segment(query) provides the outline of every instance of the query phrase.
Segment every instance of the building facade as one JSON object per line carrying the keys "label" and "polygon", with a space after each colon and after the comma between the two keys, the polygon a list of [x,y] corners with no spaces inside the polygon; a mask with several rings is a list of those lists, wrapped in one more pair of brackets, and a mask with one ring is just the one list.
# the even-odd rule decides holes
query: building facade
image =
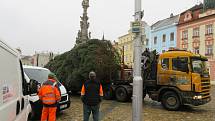
{"label": "building facade", "polygon": [[124,35],[119,37],[118,39],[118,43],[117,48],[121,56],[122,62],[123,63],[128,66],[131,67],[132,67],[133,61],[133,44],[134,34],[129,31],[128,33]]}
{"label": "building facade", "polygon": [[182,13],[181,13],[178,25],[177,31],[177,38],[178,36],[177,43],[177,47],[183,49],[191,51],[195,53],[200,54],[206,56],[209,60],[209,65],[211,77],[212,80],[215,80],[215,56],[214,58],[215,50],[215,23],[215,9],[209,8],[211,9],[204,8],[205,4],[198,4],[200,5],[196,5],[190,9]]}
{"label": "building facade", "polygon": [[55,56],[57,56],[57,54],[53,54],[52,52],[37,52],[32,56],[26,56],[22,55],[21,60],[23,65],[33,66],[44,67],[50,60],[54,59]]}
{"label": "building facade", "polygon": [[57,55],[52,53],[53,52],[45,52],[37,53],[37,52],[32,56],[32,60],[33,66],[44,67],[50,60],[55,59],[53,58]]}
{"label": "building facade", "polygon": [[[118,40],[116,47],[118,50],[121,56],[124,56],[120,58],[124,59],[123,60],[125,65],[126,65],[130,68],[134,67],[133,66],[133,53],[134,49],[133,47],[135,34],[132,33],[130,29],[127,34],[124,35],[119,37]],[[147,23],[143,21],[142,24],[142,40],[143,50],[146,48],[144,47],[149,48],[150,45],[149,41],[150,37],[150,27]]]}
{"label": "building facade", "polygon": [[33,60],[32,56],[23,56],[21,59],[23,65],[26,65],[33,66]]}
{"label": "building facade", "polygon": [[[145,48],[151,49],[152,45],[151,40],[151,26],[149,26],[145,21],[143,25],[144,27],[144,34],[143,35]],[[143,47],[143,49],[144,49],[144,48]]]}
{"label": "building facade", "polygon": [[168,50],[170,49],[168,48],[175,48],[177,43],[177,26],[179,19],[179,15],[174,16],[172,13],[169,18],[162,20],[161,20],[157,22],[151,26],[151,42],[150,40],[151,45],[150,49],[152,50],[156,50],[157,52],[162,53]]}

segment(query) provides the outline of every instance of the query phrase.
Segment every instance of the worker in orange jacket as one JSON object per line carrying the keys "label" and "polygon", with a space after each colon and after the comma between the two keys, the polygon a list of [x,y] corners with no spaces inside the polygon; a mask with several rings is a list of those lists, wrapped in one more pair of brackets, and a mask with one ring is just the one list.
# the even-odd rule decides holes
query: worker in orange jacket
{"label": "worker in orange jacket", "polygon": [[48,76],[48,80],[44,82],[39,90],[39,94],[38,92],[39,97],[43,104],[42,114],[41,117],[41,121],[56,121],[56,116],[57,104],[60,100],[61,99],[61,95],[59,90],[57,86],[56,76],[52,73],[51,72]]}

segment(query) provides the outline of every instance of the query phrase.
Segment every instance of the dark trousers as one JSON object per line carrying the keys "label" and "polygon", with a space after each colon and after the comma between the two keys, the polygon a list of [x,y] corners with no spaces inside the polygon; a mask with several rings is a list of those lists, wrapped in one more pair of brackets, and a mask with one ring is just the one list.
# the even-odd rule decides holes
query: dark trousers
{"label": "dark trousers", "polygon": [[89,121],[89,118],[92,111],[93,116],[93,120],[95,121],[99,121],[99,112],[100,104],[99,104],[95,106],[89,106],[85,104],[83,104],[83,109],[84,121]]}

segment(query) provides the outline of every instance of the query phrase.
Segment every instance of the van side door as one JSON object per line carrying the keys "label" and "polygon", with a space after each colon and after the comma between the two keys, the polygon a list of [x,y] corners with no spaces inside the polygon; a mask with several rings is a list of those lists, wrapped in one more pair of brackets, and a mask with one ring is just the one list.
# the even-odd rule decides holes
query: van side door
{"label": "van side door", "polygon": [[29,87],[27,83],[25,78],[24,77],[24,73],[21,61],[19,59],[19,67],[18,72],[20,76],[19,75],[20,79],[20,88],[21,86],[20,95],[21,93],[19,101],[20,103],[20,107],[16,107],[19,108],[19,114],[16,118],[16,121],[27,121],[28,119],[29,114],[31,111],[31,106],[29,102],[28,91],[29,93]]}

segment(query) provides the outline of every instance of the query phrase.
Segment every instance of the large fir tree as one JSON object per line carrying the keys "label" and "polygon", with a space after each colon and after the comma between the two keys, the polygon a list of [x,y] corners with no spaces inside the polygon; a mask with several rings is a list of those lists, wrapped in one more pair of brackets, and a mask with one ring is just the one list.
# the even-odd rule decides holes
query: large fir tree
{"label": "large fir tree", "polygon": [[110,80],[118,78],[118,71],[120,68],[120,60],[119,55],[115,49],[112,45],[110,41],[93,39],[94,40],[90,40],[85,43],[80,44],[76,46],[71,50],[65,53],[54,58],[55,59],[51,61],[45,66],[48,68],[56,74],[61,82],[70,90],[73,91],[79,91],[81,88],[81,84],[88,79],[88,73],[91,71],[95,71],[99,80],[104,84],[108,83]]}

